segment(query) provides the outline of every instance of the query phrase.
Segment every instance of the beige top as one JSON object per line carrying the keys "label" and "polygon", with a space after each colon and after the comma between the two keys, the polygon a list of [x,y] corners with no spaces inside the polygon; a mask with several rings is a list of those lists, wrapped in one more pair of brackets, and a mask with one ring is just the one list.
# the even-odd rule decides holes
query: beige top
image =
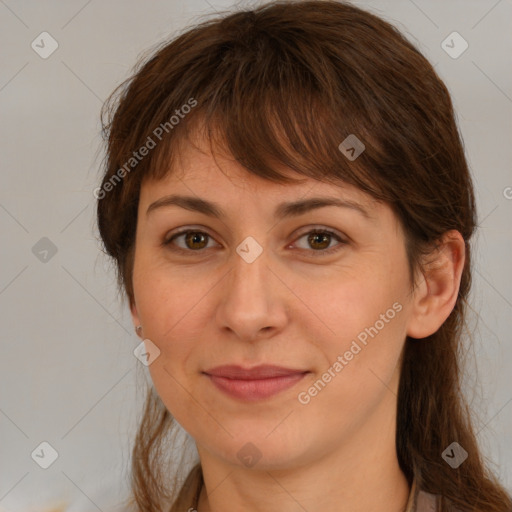
{"label": "beige top", "polygon": [[405,512],[437,512],[438,507],[437,498],[435,495],[426,492],[418,489],[416,479],[414,479],[412,484],[408,501]]}

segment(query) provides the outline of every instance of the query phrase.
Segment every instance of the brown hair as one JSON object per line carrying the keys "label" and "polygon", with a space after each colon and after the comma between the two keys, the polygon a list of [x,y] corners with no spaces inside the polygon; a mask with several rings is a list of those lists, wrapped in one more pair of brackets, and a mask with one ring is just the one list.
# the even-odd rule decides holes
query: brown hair
{"label": "brown hair", "polygon": [[[449,93],[428,60],[389,23],[348,3],[328,1],[273,2],[250,11],[230,13],[197,25],[153,51],[150,58],[112,94],[102,113],[107,149],[104,178],[98,193],[98,225],[105,249],[117,264],[119,283],[133,302],[132,269],[139,192],[143,179],[162,177],[171,170],[180,140],[201,129],[211,143],[223,147],[251,173],[280,184],[291,180],[277,171],[277,165],[290,168],[304,176],[334,183],[348,183],[391,205],[405,231],[411,277],[421,269],[422,258],[447,230],[459,230],[466,243],[466,261],[454,310],[438,331],[420,343],[407,337],[404,348],[398,399],[396,445],[399,464],[410,482],[415,474],[421,489],[441,496],[441,510],[504,512],[512,509],[511,499],[484,465],[460,386],[461,338],[471,280],[470,239],[475,227],[476,212],[472,184]],[[154,390],[150,389],[133,451],[131,488],[140,511],[159,511],[165,499],[174,504],[173,510],[185,510],[203,482],[199,463],[194,467],[177,500],[177,471],[172,489],[163,468],[170,457],[172,441],[168,434],[178,427]],[[440,455],[455,440],[468,452],[467,461],[453,470]],[[364,142],[366,150],[352,162],[337,147],[351,133]],[[143,158],[134,158],[134,151],[149,145],[156,144]]]}

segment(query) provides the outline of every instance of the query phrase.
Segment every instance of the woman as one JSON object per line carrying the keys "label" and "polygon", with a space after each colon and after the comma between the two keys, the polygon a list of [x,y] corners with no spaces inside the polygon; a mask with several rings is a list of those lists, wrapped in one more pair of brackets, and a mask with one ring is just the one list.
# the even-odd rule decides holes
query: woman
{"label": "woman", "polygon": [[[97,192],[99,229],[107,252],[117,263],[119,282],[127,294],[136,331],[143,343],[136,354],[148,366],[153,382],[133,450],[132,485],[137,510],[258,511],[325,510],[407,512],[471,510],[501,512],[512,510],[510,497],[484,466],[460,389],[458,357],[471,278],[470,240],[475,227],[475,205],[472,184],[448,92],[430,64],[396,29],[377,17],[349,4],[327,1],[270,3],[254,10],[227,15],[192,28],[158,50],[107,103],[104,122],[107,144],[106,171]],[[188,433],[198,453],[191,469],[177,456],[179,425]]]}

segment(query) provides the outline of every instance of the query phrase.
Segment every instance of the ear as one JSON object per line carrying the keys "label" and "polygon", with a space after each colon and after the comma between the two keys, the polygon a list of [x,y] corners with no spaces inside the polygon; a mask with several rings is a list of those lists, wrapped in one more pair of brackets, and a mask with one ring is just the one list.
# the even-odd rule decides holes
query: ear
{"label": "ear", "polygon": [[414,290],[412,308],[407,327],[407,335],[413,338],[421,339],[435,333],[449,316],[455,305],[459,290],[461,277],[465,260],[465,243],[461,234],[455,230],[447,231],[438,241],[438,245],[427,257],[419,279]]}

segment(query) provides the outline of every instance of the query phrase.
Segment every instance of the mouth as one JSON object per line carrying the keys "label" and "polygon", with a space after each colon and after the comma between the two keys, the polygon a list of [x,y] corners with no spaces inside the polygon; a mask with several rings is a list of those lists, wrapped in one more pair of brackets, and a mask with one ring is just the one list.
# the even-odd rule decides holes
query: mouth
{"label": "mouth", "polygon": [[234,398],[245,401],[257,401],[269,398],[293,386],[303,379],[306,374],[311,373],[307,370],[292,369],[270,365],[261,365],[250,369],[232,365],[227,365],[214,368],[203,372],[217,388],[224,393]]}

